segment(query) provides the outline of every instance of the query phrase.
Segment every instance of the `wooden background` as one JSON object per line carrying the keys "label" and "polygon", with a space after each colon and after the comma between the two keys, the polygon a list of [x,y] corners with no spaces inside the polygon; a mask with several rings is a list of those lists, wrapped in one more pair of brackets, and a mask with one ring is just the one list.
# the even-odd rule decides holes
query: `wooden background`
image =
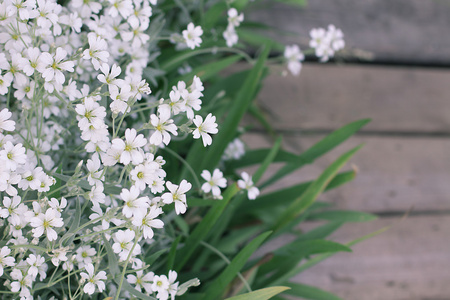
{"label": "wooden background", "polygon": [[[275,26],[299,33],[300,39],[292,36],[278,37],[284,42],[303,42],[311,28],[333,23],[344,30],[348,46],[370,51],[375,57],[375,64],[326,64],[305,63],[300,77],[282,77],[276,69],[266,81],[264,88],[259,95],[258,102],[277,131],[284,135],[284,147],[299,154],[329,132],[357,119],[372,118],[372,122],[358,134],[315,163],[300,170],[278,185],[285,186],[315,178],[324,168],[345,151],[360,143],[367,144],[350,162],[360,170],[358,176],[352,183],[321,196],[320,200],[332,202],[340,209],[359,210],[379,214],[379,221],[342,227],[332,238],[341,242],[347,242],[388,225],[394,226],[383,234],[355,246],[353,253],[339,254],[295,277],[294,281],[313,285],[332,292],[347,300],[450,300],[450,69],[423,66],[446,66],[450,61],[450,34],[450,1],[412,0],[385,1],[365,0],[348,0],[342,1],[310,0],[307,8],[294,10],[288,6],[276,5],[253,13],[246,18],[268,22]],[[270,145],[270,138],[257,128],[243,137],[252,148]],[[400,221],[403,214],[412,207],[412,212],[406,220]],[[291,237],[285,237],[277,241],[281,244]]]}

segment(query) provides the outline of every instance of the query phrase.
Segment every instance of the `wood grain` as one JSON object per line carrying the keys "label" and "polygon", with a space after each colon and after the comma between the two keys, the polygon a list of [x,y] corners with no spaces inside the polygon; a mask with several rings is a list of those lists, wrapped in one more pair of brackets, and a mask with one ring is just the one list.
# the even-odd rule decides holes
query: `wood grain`
{"label": "wood grain", "polygon": [[450,133],[450,104],[449,100],[450,90],[450,70],[421,69],[413,68],[396,68],[360,66],[335,66],[310,64],[305,65],[299,77],[281,77],[277,69],[266,79],[265,84],[258,97],[258,102],[271,124],[277,129],[283,131],[295,131],[313,129],[335,129],[347,123],[364,118],[373,118],[372,122],[363,130],[408,133],[412,132],[427,133],[440,132]]}

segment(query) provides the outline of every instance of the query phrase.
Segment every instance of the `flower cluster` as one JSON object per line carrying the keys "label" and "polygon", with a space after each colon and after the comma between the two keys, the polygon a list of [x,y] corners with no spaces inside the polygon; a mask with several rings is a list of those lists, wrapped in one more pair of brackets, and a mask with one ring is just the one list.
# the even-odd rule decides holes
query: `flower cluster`
{"label": "flower cluster", "polygon": [[329,60],[329,58],[333,57],[335,53],[345,47],[345,43],[343,39],[343,34],[341,30],[330,24],[327,30],[323,28],[315,28],[310,31],[310,35],[311,39],[309,45],[311,48],[315,49],[315,55],[320,58],[320,62],[325,62]]}
{"label": "flower cluster", "polygon": [[[320,62],[326,62],[336,54],[334,53],[346,47],[343,38],[343,34],[341,30],[336,28],[334,25],[330,24],[327,31],[323,28],[315,28],[310,31],[310,35],[311,39],[308,45],[315,50],[315,55],[320,59]],[[295,76],[299,75],[301,70],[302,65],[301,63],[305,57],[298,45],[290,45],[285,47],[284,56],[287,62],[288,70]]]}
{"label": "flower cluster", "polygon": [[234,8],[230,8],[227,13],[228,15],[228,24],[226,29],[223,34],[223,36],[226,41],[226,43],[228,47],[232,47],[234,45],[238,42],[238,36],[235,28],[239,27],[241,22],[243,22],[244,18],[243,12],[239,14],[237,10]]}

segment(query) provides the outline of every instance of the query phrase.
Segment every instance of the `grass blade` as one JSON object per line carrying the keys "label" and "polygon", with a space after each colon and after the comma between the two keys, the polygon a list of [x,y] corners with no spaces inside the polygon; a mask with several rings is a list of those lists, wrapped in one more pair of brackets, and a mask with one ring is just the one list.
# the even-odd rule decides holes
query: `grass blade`
{"label": "grass blade", "polygon": [[247,245],[235,256],[231,262],[225,269],[207,288],[205,292],[205,297],[202,298],[202,300],[215,300],[220,298],[220,297],[226,289],[229,283],[235,278],[237,274],[244,266],[247,261],[250,257],[258,248],[271,233],[272,232],[265,232],[254,239]]}
{"label": "grass blade", "polygon": [[283,167],[275,174],[269,179],[261,185],[261,189],[266,187],[272,184],[287,175],[307,164],[311,163],[316,159],[334,148],[340,144],[351,136],[370,121],[370,119],[363,119],[349,124],[333,132],[310,148],[303,153],[299,155],[296,162],[287,164]]}
{"label": "grass blade", "polygon": [[363,145],[359,145],[341,156],[334,162],[310,185],[308,187],[301,197],[297,198],[281,216],[278,220],[275,226],[273,227],[274,231],[279,230],[307,209],[316,199],[324,190],[326,187],[336,175],[337,173],[345,164]]}
{"label": "grass blade", "polygon": [[280,286],[276,287],[271,287],[262,289],[248,293],[225,299],[228,300],[266,300],[271,298],[276,295],[281,293],[287,290],[289,290],[289,287],[285,287]]}
{"label": "grass blade", "polygon": [[289,283],[286,285],[292,288],[285,293],[298,297],[301,297],[305,299],[314,300],[342,300],[342,299],[328,292],[322,290],[318,288],[312,286],[296,283]]}

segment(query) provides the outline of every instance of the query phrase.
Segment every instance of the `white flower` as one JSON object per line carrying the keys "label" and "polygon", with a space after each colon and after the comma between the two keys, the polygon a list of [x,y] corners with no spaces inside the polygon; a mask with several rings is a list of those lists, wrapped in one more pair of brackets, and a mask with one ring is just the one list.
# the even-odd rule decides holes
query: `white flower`
{"label": "white flower", "polygon": [[105,63],[100,66],[100,69],[103,74],[98,74],[97,79],[101,82],[107,84],[109,88],[114,85],[118,86],[122,86],[124,80],[116,78],[120,75],[121,71],[121,69],[119,65],[113,64],[111,68],[110,68],[108,64]]}
{"label": "white flower", "polygon": [[153,292],[152,288],[151,288],[154,277],[154,273],[150,272],[145,275],[143,275],[143,271],[141,270],[136,272],[136,275],[131,274],[127,275],[127,279],[128,283],[133,284],[135,285],[135,289],[141,292],[143,287],[147,293],[151,294]]}
{"label": "white flower", "polygon": [[245,146],[243,142],[237,138],[230,142],[224,152],[222,159],[225,160],[232,160],[232,159],[236,160],[242,157],[245,153]]}
{"label": "white flower", "polygon": [[4,165],[4,167],[12,171],[16,170],[17,166],[23,164],[25,164],[27,157],[25,153],[26,149],[23,147],[21,143],[14,145],[10,142],[8,140],[4,146],[4,150],[0,150],[0,159],[1,161]]}
{"label": "white flower", "polygon": [[33,47],[26,49],[26,59],[23,60],[20,66],[25,74],[28,76],[32,76],[33,75],[35,70],[37,70],[42,73],[44,70],[46,66],[41,57],[41,52],[38,48],[34,47]]}
{"label": "white flower", "polygon": [[226,186],[227,181],[226,180],[223,176],[223,174],[219,169],[215,169],[212,176],[209,171],[205,170],[202,171],[201,176],[206,182],[202,185],[201,189],[206,193],[212,192],[212,195],[216,198],[221,198],[221,192],[220,188],[225,188]]}
{"label": "white flower", "polygon": [[46,174],[43,171],[41,167],[37,167],[31,171],[29,170],[25,171],[22,175],[22,180],[18,183],[19,189],[20,187],[23,191],[29,188],[34,190],[38,190],[39,189],[42,182],[45,178]]}
{"label": "white flower", "polygon": [[148,207],[150,202],[148,197],[139,197],[141,191],[137,187],[133,186],[128,190],[123,188],[120,194],[121,199],[125,202],[122,212],[125,217],[130,218],[133,216],[140,216],[145,213]]}
{"label": "white flower", "polygon": [[120,158],[120,162],[127,166],[131,162],[132,164],[137,165],[143,162],[144,156],[140,148],[146,145],[147,141],[142,134],[137,135],[137,131],[133,128],[127,128],[125,132],[125,142],[121,139],[117,138],[112,141],[112,148],[122,151]]}
{"label": "white flower", "polygon": [[[124,231],[120,230],[113,235],[113,239],[115,243],[112,246],[113,252],[118,253],[121,261],[125,261],[127,259],[130,252],[133,247],[134,244],[135,232],[131,230],[128,229]],[[132,255],[139,255],[141,251],[141,248],[139,244],[136,244],[132,253]]]}
{"label": "white flower", "polygon": [[103,181],[105,180],[105,177],[103,173],[103,170],[99,170],[101,164],[97,154],[94,154],[92,158],[87,160],[86,166],[89,172],[88,175],[88,181],[91,186],[98,185],[103,185]]}
{"label": "white flower", "polygon": [[15,293],[20,291],[20,296],[22,297],[26,297],[30,295],[30,289],[32,285],[33,280],[31,275],[26,274],[24,275],[20,269],[13,269],[13,270],[10,274],[11,278],[16,281],[11,282],[11,291]]}
{"label": "white flower", "polygon": [[195,26],[193,23],[189,23],[186,30],[182,30],[182,34],[186,44],[189,48],[194,49],[195,47],[199,47],[202,41],[201,37],[203,33],[201,26]]}
{"label": "white flower", "polygon": [[47,264],[45,264],[45,258],[39,255],[30,254],[26,261],[29,266],[28,273],[34,279],[36,278],[38,274],[40,275],[40,279],[41,281],[46,278]]}
{"label": "white flower", "polygon": [[251,177],[246,172],[242,172],[241,175],[242,180],[238,180],[237,185],[238,183],[239,188],[248,190],[247,191],[249,200],[252,200],[256,199],[260,192],[258,188],[255,187]]}
{"label": "white flower", "polygon": [[79,264],[84,265],[91,264],[92,262],[92,257],[96,255],[96,250],[88,245],[85,245],[80,247],[76,250],[76,254],[75,258]]}
{"label": "white flower", "polygon": [[0,276],[2,276],[4,272],[4,267],[6,266],[10,266],[10,267],[15,265],[15,258],[10,256],[8,256],[11,252],[11,250],[6,246],[5,246],[0,249]]}
{"label": "white flower", "polygon": [[172,300],[174,299],[178,291],[178,288],[179,282],[175,282],[177,278],[177,272],[172,270],[170,270],[168,276],[169,283],[168,292],[170,295]]}
{"label": "white flower", "polygon": [[295,76],[299,75],[301,68],[301,63],[304,59],[304,55],[301,51],[298,45],[293,45],[289,46],[286,46],[284,53],[284,57],[287,59],[288,63],[288,68],[291,73]]}
{"label": "white flower", "polygon": [[159,113],[161,116],[161,114],[165,115],[173,113],[173,115],[176,115],[182,112],[186,111],[186,107],[185,100],[181,97],[181,93],[177,90],[173,90],[169,93],[170,101],[170,102],[166,104],[161,104],[158,108]]}
{"label": "white flower", "polygon": [[[11,118],[12,114],[7,108],[4,108],[4,109],[0,111],[0,130],[10,131],[14,131],[15,129],[15,122],[11,120],[8,119]],[[0,81],[1,83],[1,79],[0,77]]]}
{"label": "white flower", "polygon": [[62,85],[66,81],[64,76],[63,71],[73,72],[74,62],[72,61],[62,61],[67,55],[67,51],[60,47],[56,49],[56,53],[52,56],[47,52],[42,53],[41,56],[42,62],[46,64],[47,66],[42,73],[42,76],[45,80],[47,82],[51,81],[54,77],[57,83]]}
{"label": "white flower", "polygon": [[21,203],[21,197],[19,196],[13,196],[12,199],[8,197],[5,196],[3,200],[3,205],[5,208],[0,209],[0,217],[4,218],[8,218],[8,217],[17,221],[15,222],[20,222],[24,215],[27,210],[28,210],[25,204]]}
{"label": "white flower", "polygon": [[98,272],[95,276],[94,270],[94,266],[92,264],[88,264],[84,267],[87,272],[88,273],[82,272],[81,271],[80,276],[84,279],[88,281],[88,283],[84,286],[83,291],[89,295],[91,295],[96,291],[96,285],[100,293],[105,289],[105,283],[101,280],[106,280],[107,278],[106,273],[107,272],[103,271]]}
{"label": "white flower", "polygon": [[157,293],[156,297],[159,299],[163,300],[167,300],[169,296],[169,292],[168,291],[170,284],[169,280],[168,280],[167,276],[163,275],[159,276],[155,275],[157,276],[154,276],[153,283],[151,287],[153,291]]}
{"label": "white flower", "polygon": [[243,13],[239,14],[238,15],[238,11],[234,8],[230,8],[227,13],[228,15],[228,23],[233,25],[231,26],[238,27],[243,20],[244,20],[244,16]]}
{"label": "white flower", "polygon": [[104,122],[104,118],[106,115],[106,109],[97,102],[91,97],[89,97],[84,100],[84,103],[76,105],[75,110],[78,114],[77,119],[79,128],[84,131],[84,130],[88,130],[90,126],[92,126],[97,129],[101,128],[105,125]]}
{"label": "white flower", "polygon": [[107,51],[108,45],[106,41],[100,37],[99,37],[94,33],[89,33],[88,35],[89,49],[84,50],[83,55],[83,59],[89,60],[90,58],[95,70],[99,70],[101,62],[106,63],[108,62],[109,52]]}
{"label": "white flower", "polygon": [[166,181],[166,186],[170,192],[165,193],[161,197],[162,201],[166,204],[175,203],[175,210],[177,214],[185,214],[187,206],[185,193],[186,193],[192,188],[192,184],[183,179],[179,186],[171,183],[170,181]]}
{"label": "white flower", "polygon": [[327,35],[330,42],[331,46],[334,51],[338,51],[344,48],[345,46],[345,42],[343,38],[344,36],[343,32],[339,29],[334,26],[335,25],[329,24],[328,27]]}
{"label": "white flower", "polygon": [[152,135],[149,140],[150,144],[158,146],[162,143],[168,145],[171,138],[169,133],[170,133],[176,136],[178,135],[177,130],[177,126],[172,122],[174,122],[170,117],[170,113],[164,110],[159,113],[159,117],[153,113],[150,117],[150,122],[154,127],[155,131]]}
{"label": "white flower", "polygon": [[162,209],[159,207],[153,206],[152,205],[146,215],[141,217],[139,216],[134,218],[132,222],[132,224],[143,229],[143,234],[144,238],[149,239],[153,237],[154,233],[152,229],[153,228],[163,228],[164,224],[162,220],[156,219],[159,215],[163,213]]}
{"label": "white flower", "polygon": [[209,133],[211,134],[215,134],[218,132],[216,120],[216,117],[209,113],[203,122],[203,118],[199,115],[196,115],[193,121],[197,128],[193,131],[193,138],[196,139],[202,138],[204,146],[211,145],[212,143],[212,139]]}
{"label": "white flower", "polygon": [[227,27],[227,29],[223,32],[223,36],[226,41],[227,46],[230,47],[231,47],[237,43],[239,38],[234,27],[230,23]]}
{"label": "white flower", "polygon": [[41,213],[36,217],[31,218],[30,225],[35,228],[32,231],[34,237],[38,237],[42,236],[45,232],[49,241],[56,240],[58,236],[56,232],[53,228],[56,227],[62,227],[64,224],[63,219],[57,216],[57,211],[51,208],[48,208],[44,215]]}

